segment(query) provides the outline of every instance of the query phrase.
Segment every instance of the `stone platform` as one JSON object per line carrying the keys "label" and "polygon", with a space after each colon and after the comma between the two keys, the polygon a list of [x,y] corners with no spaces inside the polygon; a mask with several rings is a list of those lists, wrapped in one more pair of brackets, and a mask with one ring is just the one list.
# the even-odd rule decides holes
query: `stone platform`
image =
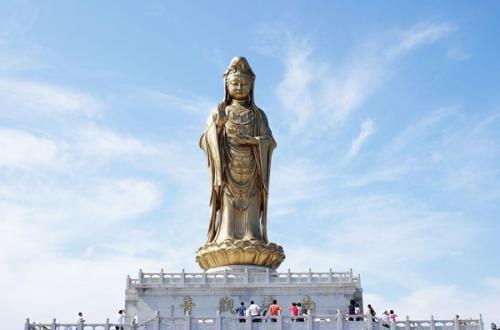
{"label": "stone platform", "polygon": [[261,306],[262,310],[266,309],[273,299],[277,299],[284,311],[291,302],[301,302],[304,310],[319,315],[331,315],[337,313],[337,310],[346,310],[350,300],[353,299],[363,307],[360,275],[354,276],[352,272],[311,272],[293,272],[289,271],[282,273],[263,267],[241,266],[233,266],[200,273],[168,273],[162,271],[158,273],[149,273],[140,271],[137,279],[128,277],[127,282],[125,309],[128,317],[137,317],[139,323],[155,318],[157,311],[163,316],[172,317],[182,317],[187,314],[196,317],[204,317],[214,315],[231,316],[242,300],[248,306],[251,300]]}

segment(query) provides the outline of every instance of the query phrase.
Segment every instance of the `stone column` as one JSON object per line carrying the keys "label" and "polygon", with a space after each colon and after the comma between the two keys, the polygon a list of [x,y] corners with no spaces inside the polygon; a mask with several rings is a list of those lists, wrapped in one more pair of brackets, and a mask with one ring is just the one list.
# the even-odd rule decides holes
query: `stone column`
{"label": "stone column", "polygon": [[435,323],[433,315],[431,315],[430,322],[430,330],[435,330]]}
{"label": "stone column", "polygon": [[107,318],[106,321],[104,329],[106,330],[110,330],[110,325],[109,318]]}
{"label": "stone column", "polygon": [[25,330],[29,330],[30,322],[28,317],[26,320],[25,326]]}

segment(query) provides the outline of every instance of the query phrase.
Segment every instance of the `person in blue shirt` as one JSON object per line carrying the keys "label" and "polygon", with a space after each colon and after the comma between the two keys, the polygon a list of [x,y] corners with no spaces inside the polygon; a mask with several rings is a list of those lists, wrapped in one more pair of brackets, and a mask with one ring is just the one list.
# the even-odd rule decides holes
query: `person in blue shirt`
{"label": "person in blue shirt", "polygon": [[245,315],[246,309],[244,305],[244,302],[241,302],[240,306],[236,309],[236,312],[239,318],[239,322],[242,323],[246,322],[245,317],[244,319]]}

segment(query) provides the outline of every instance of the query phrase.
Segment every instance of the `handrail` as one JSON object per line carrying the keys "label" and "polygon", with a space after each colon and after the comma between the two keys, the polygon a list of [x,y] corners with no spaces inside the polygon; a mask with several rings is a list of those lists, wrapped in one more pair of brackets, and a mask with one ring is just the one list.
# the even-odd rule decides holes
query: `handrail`
{"label": "handrail", "polygon": [[[252,330],[252,323],[263,323],[276,324],[276,329],[287,330],[292,322],[294,330],[316,330],[316,324],[322,324],[321,329],[344,330],[354,329],[350,324],[357,324],[357,329],[376,330],[388,329],[393,330],[399,329],[412,330],[433,330],[438,326],[443,330],[484,330],[484,325],[481,314],[478,319],[466,319],[436,320],[432,317],[428,320],[411,320],[407,317],[405,321],[387,322],[380,318],[369,315],[351,315],[338,313],[330,315],[315,315],[286,316],[280,315],[276,317],[266,316],[240,317],[231,315],[227,316],[195,316],[187,315],[183,317],[160,317],[158,311],[154,318],[146,322],[123,325],[112,323],[107,319],[105,323],[59,323],[54,319],[52,323],[33,323],[27,318],[25,325],[25,330],[63,330],[67,329],[78,330],[112,330],[117,326],[127,330],[158,330],[165,329],[161,324],[177,324],[184,325],[184,330],[205,330],[209,328],[215,330],[225,330],[234,329],[236,324],[246,322],[245,330]],[[228,321],[231,326],[227,326]]]}
{"label": "handrail", "polygon": [[199,273],[185,272],[169,273],[162,270],[159,272],[144,272],[140,270],[137,278],[127,277],[127,281],[126,285],[127,289],[132,289],[135,287],[141,287],[168,286],[181,287],[193,285],[206,284],[220,285],[235,284],[255,285],[259,284],[272,285],[286,285],[295,284],[306,285],[309,283],[316,285],[353,285],[360,288],[361,284],[360,275],[353,276],[352,271],[346,272],[334,272],[331,270],[328,272],[296,272],[278,272],[255,270],[249,269],[244,271],[227,271],[223,273]]}

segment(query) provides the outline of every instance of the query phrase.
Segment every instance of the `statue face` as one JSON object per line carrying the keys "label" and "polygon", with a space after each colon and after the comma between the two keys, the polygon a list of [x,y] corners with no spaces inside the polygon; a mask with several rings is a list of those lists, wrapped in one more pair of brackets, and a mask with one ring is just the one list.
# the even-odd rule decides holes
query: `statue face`
{"label": "statue face", "polygon": [[241,100],[247,99],[250,93],[251,85],[251,81],[250,77],[246,75],[236,74],[230,74],[227,79],[227,86],[229,95],[232,99]]}

